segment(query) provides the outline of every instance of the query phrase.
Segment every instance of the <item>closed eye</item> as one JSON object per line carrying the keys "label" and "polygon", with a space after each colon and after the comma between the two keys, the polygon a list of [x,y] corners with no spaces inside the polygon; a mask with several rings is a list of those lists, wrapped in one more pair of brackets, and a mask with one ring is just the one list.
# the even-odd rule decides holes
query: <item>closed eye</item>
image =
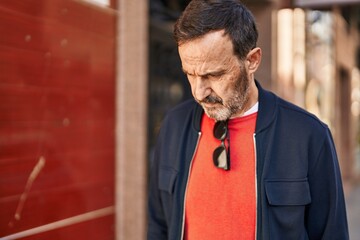
{"label": "closed eye", "polygon": [[215,72],[204,74],[202,77],[206,79],[211,79],[215,80],[220,78],[225,72],[223,71],[218,71],[220,72]]}

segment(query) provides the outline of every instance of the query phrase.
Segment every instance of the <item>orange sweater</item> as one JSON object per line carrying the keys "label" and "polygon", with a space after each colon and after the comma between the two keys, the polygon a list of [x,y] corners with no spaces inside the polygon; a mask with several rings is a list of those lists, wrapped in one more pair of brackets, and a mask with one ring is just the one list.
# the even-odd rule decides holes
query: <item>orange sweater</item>
{"label": "orange sweater", "polygon": [[232,240],[236,239],[247,240],[255,238],[256,205],[255,174],[255,161],[253,135],[255,128],[257,113],[255,113],[247,116],[230,120],[228,125],[230,137],[230,171],[225,171],[214,166],[212,159],[213,150],[220,145],[220,141],[213,137],[213,129],[215,122],[204,114],[201,124],[202,134],[196,154],[192,164],[192,168],[186,195],[185,224],[185,239],[188,240],[228,240]]}

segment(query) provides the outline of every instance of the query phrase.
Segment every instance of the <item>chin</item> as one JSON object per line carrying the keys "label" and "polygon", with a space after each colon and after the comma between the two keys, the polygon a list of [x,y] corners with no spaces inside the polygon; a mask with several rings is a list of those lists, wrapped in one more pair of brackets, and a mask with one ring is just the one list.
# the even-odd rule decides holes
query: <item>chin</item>
{"label": "chin", "polygon": [[224,121],[230,118],[231,116],[231,112],[228,110],[230,109],[224,108],[219,109],[215,108],[210,109],[208,108],[204,108],[204,110],[206,114],[209,118],[215,119],[217,121]]}

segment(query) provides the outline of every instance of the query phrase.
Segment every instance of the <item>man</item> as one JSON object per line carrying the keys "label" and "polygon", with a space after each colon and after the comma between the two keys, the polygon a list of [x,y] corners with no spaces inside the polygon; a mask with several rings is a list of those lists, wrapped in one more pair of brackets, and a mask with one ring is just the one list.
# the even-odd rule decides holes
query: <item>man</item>
{"label": "man", "polygon": [[174,35],[177,42],[183,70],[188,78],[195,101],[187,101],[169,112],[164,120],[156,147],[150,182],[148,239],[195,240],[255,239],[268,240],[303,240],[307,239],[344,240],[348,239],[348,233],[344,199],[340,173],[333,141],[328,127],[311,114],[281,99],[275,95],[261,88],[260,84],[253,78],[261,60],[261,49],[256,46],[258,34],[252,14],[238,0],[192,0],[175,25]]}

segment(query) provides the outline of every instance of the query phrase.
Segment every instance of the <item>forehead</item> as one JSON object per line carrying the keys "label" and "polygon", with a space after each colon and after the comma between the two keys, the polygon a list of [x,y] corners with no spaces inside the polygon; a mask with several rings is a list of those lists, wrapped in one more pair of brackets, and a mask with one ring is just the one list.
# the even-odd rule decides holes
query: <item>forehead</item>
{"label": "forehead", "polygon": [[183,67],[185,70],[192,67],[200,65],[204,67],[208,65],[216,65],[220,67],[225,64],[229,64],[230,61],[234,61],[237,57],[234,53],[232,41],[228,35],[225,35],[223,30],[211,32],[199,38],[185,42],[179,45],[179,54],[182,61]]}

